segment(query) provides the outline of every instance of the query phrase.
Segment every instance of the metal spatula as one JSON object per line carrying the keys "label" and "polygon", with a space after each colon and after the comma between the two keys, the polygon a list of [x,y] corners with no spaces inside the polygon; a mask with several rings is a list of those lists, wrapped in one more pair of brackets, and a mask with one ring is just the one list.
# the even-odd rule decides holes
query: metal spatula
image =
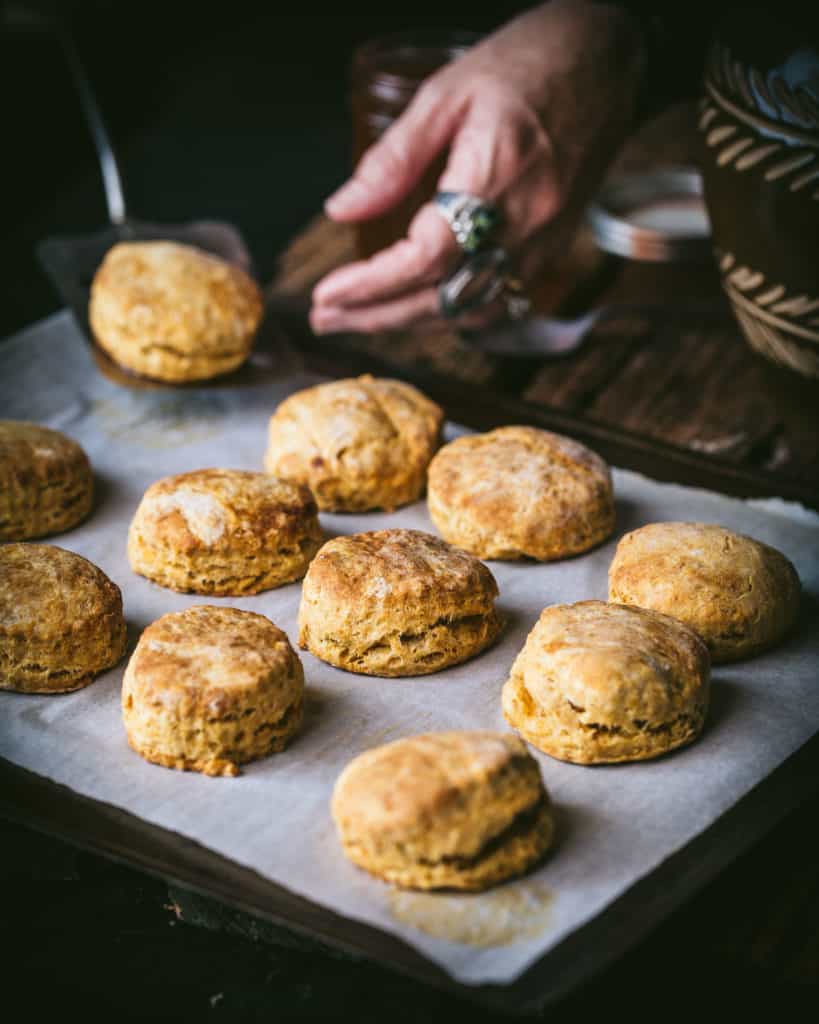
{"label": "metal spatula", "polygon": [[[99,106],[69,31],[59,19],[19,8],[14,20],[22,27],[51,33],[59,40],[69,69],[74,80],[99,159],[109,218],[111,226],[92,234],[73,237],[55,237],[44,240],[37,247],[38,259],[64,302],[70,309],[92,348],[98,368],[117,383],[136,388],[186,386],[150,380],[127,371],[114,362],[95,342],[88,322],[88,305],[93,277],[108,250],[119,241],[170,240],[199,247],[252,272],[250,253],[239,231],[228,223],[204,220],[178,224],[159,224],[136,220],[128,214],[119,167]],[[269,342],[276,329],[267,322],[260,329],[255,352],[244,366],[230,375],[213,379],[215,386],[246,385],[261,375],[272,376],[274,362],[259,343],[262,336]],[[210,381],[197,381],[196,387],[206,386]]]}

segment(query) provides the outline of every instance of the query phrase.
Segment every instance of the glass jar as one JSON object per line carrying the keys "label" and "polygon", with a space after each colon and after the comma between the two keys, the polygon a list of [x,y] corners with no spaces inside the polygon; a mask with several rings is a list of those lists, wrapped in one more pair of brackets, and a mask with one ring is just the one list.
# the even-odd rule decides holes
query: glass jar
{"label": "glass jar", "polygon": [[[480,37],[474,33],[419,31],[400,33],[368,41],[355,50],[352,61],[350,102],[352,114],[354,164],[403,112],[423,81],[437,69],[466,52]],[[357,225],[357,248],[360,258],[366,258],[404,237],[417,210],[434,195],[436,184],[444,170],[447,156],[445,151],[430,166],[418,184],[401,202],[381,216]]]}

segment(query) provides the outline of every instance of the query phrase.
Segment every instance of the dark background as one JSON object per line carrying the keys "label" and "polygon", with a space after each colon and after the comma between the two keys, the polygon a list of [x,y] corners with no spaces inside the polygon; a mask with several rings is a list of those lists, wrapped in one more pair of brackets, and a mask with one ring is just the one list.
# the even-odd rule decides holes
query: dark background
{"label": "dark background", "polygon": [[[364,40],[409,28],[436,28],[488,32],[532,4],[502,0],[488,4],[426,0],[400,5],[356,6],[215,0],[0,0],[0,181],[0,338],[59,308],[57,299],[35,260],[34,245],[46,236],[90,232],[105,225],[106,211],[95,153],[61,49],[49,34],[31,30],[31,11],[57,15],[69,24],[103,111],[123,172],[129,213],[147,220],[225,219],[237,225],[246,237],[262,281],[272,275],[278,255],[350,170],[349,63],[352,50]],[[675,45],[660,61],[664,74],[672,65],[671,88],[696,88],[703,45],[716,6],[706,14],[669,10]],[[626,2],[643,17],[658,5]]]}
{"label": "dark background", "polygon": [[[322,200],[342,181],[351,163],[347,85],[350,53],[364,39],[413,26],[490,30],[526,4],[499,3],[480,14],[478,5],[429,3],[374,12],[334,4],[328,14],[307,4],[258,6],[242,0],[207,2],[80,0],[50,5],[69,23],[104,113],[123,170],[128,206],[135,216],[160,222],[212,217],[235,223],[245,235],[263,281],[270,277],[283,246],[320,208]],[[0,50],[2,186],[0,193],[0,254],[2,289],[0,337],[58,308],[57,299],[36,265],[33,246],[45,236],[89,232],[105,224],[106,209],[94,151],[60,48],[47,34],[21,30],[20,9],[48,10],[47,4],[4,2]]]}

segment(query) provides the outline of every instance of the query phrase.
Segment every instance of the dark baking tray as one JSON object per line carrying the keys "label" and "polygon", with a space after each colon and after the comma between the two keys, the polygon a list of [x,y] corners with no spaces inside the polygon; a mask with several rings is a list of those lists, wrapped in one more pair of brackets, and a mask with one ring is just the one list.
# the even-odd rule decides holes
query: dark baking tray
{"label": "dark baking tray", "polygon": [[319,947],[336,950],[385,965],[418,980],[505,1012],[534,1012],[564,994],[626,952],[652,928],[720,872],[819,787],[819,736],[813,738],[709,828],[614,902],[607,909],[553,949],[510,985],[467,986],[454,981],[443,971],[397,937],[339,915],[293,893],[178,834],[153,825],[108,804],[88,799],[63,786],[0,759],[0,815],[58,838],[141,869],[172,884],[218,900],[231,907],[256,916]]}

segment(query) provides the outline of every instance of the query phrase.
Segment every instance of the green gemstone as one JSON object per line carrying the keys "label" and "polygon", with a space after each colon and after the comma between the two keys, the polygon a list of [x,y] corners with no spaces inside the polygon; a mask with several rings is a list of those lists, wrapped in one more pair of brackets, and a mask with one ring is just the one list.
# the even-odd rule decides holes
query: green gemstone
{"label": "green gemstone", "polygon": [[499,220],[496,211],[489,209],[479,209],[474,212],[471,218],[471,223],[462,243],[463,248],[469,253],[477,251],[492,232]]}

